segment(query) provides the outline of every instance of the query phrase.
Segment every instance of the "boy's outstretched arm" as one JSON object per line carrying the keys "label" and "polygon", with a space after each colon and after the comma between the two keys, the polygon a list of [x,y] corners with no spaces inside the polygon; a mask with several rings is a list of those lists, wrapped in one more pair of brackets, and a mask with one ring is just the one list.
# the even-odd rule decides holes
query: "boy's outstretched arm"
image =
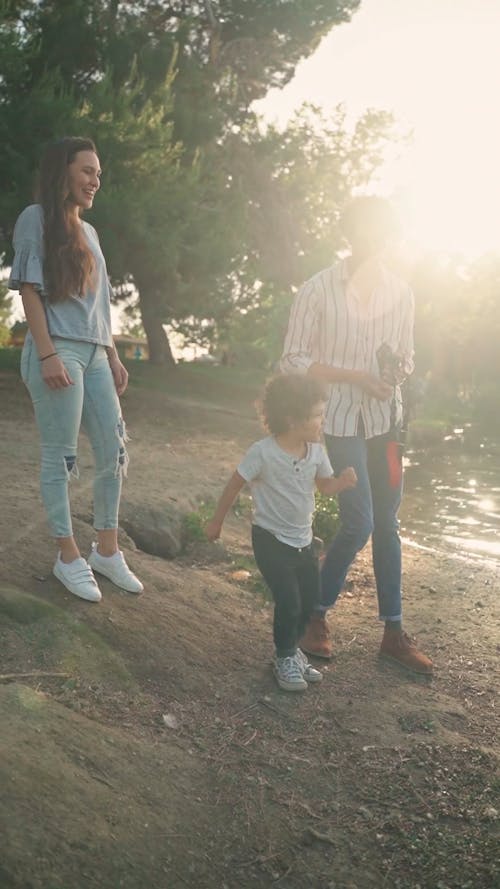
{"label": "boy's outstretched arm", "polygon": [[346,467],[338,477],[323,478],[319,477],[316,478],[316,485],[320,493],[324,494],[328,496],[333,496],[348,488],[356,487],[357,481],[357,477],[355,471],[352,467]]}
{"label": "boy's outstretched arm", "polygon": [[211,520],[209,520],[205,526],[205,533],[208,539],[212,541],[216,540],[220,535],[225,517],[228,511],[234,502],[237,496],[247,481],[236,471],[235,471],[229,480],[220,497],[214,514]]}

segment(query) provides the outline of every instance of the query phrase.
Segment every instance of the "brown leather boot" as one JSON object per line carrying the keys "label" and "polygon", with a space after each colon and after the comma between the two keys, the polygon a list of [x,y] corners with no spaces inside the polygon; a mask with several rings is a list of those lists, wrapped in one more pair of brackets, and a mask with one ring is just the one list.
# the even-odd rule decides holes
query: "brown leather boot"
{"label": "brown leather boot", "polygon": [[322,658],[329,659],[332,657],[332,647],[326,617],[323,613],[315,612],[312,616],[307,626],[304,634],[299,643],[299,647],[305,652],[310,655]]}
{"label": "brown leather boot", "polygon": [[390,630],[386,626],[379,653],[381,657],[395,661],[407,669],[419,674],[431,675],[433,671],[433,666],[432,662],[428,657],[418,650],[416,643],[409,635],[402,630]]}

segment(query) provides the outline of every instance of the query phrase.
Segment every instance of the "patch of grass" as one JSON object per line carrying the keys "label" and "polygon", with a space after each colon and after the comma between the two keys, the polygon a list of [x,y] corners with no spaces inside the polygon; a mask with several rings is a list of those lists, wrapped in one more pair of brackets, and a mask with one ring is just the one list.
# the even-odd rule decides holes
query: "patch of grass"
{"label": "patch of grass", "polygon": [[126,365],[130,375],[130,385],[156,391],[160,391],[180,397],[198,398],[224,405],[247,408],[249,413],[253,413],[253,403],[259,394],[267,375],[263,370],[249,371],[243,368],[207,365],[189,362],[179,364],[173,368],[158,367],[147,363],[128,361]]}
{"label": "patch of grass", "polygon": [[58,619],[61,615],[60,609],[50,603],[38,598],[20,593],[17,589],[2,586],[0,589],[0,614],[19,624],[25,625],[33,623],[43,619]]}
{"label": "patch of grass", "polygon": [[205,524],[212,517],[215,506],[213,499],[209,499],[200,503],[197,510],[185,514],[182,519],[182,538],[184,547],[194,543],[205,542],[207,539],[204,529]]}
{"label": "patch of grass", "polygon": [[0,371],[10,371],[19,372],[21,353],[22,349],[19,347],[5,347],[0,349]]}
{"label": "patch of grass", "polygon": [[434,733],[435,729],[435,724],[428,716],[416,713],[407,713],[398,717],[398,721],[402,730],[406,733],[411,734],[418,732]]}
{"label": "patch of grass", "polygon": [[[254,416],[254,403],[259,394],[268,375],[265,370],[239,367],[213,366],[194,362],[180,363],[173,368],[156,366],[149,363],[130,360],[123,360],[129,373],[129,385],[133,388],[141,388],[187,398],[200,399],[229,407],[242,408],[250,415]],[[0,372],[19,372],[22,347],[5,347],[0,349]]]}
{"label": "patch of grass", "polygon": [[16,635],[29,649],[35,664],[43,665],[50,663],[59,665],[64,669],[86,678],[98,680],[104,675],[109,679],[129,688],[134,687],[134,681],[121,655],[97,632],[74,615],[68,613],[62,608],[47,602],[40,598],[3,585],[0,589],[0,614],[3,618],[4,630],[14,631]]}
{"label": "patch of grass", "polygon": [[238,517],[250,517],[252,513],[252,499],[249,494],[241,493],[237,498],[233,505],[232,510],[234,514]]}

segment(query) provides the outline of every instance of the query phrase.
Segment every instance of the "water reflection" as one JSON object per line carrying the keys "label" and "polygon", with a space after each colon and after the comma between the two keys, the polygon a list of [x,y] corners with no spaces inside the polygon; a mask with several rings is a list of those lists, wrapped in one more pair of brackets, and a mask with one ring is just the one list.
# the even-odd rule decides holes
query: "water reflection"
{"label": "water reflection", "polygon": [[[427,451],[409,451],[405,458],[405,496],[400,513],[402,536],[424,547],[467,555],[500,559],[500,454],[497,448],[485,442],[479,443],[473,454],[458,445],[455,436],[450,436],[454,445],[445,442],[441,448]],[[463,431],[457,428],[454,433],[459,436]]]}

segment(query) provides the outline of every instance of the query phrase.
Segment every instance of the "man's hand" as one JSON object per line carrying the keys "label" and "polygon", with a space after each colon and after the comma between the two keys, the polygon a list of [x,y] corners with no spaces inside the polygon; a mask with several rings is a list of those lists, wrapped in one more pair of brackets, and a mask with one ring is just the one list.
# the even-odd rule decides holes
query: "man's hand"
{"label": "man's hand", "polygon": [[371,374],[363,372],[361,372],[356,382],[366,393],[380,401],[386,401],[390,399],[393,393],[393,387],[387,382],[381,378]]}
{"label": "man's hand", "polygon": [[64,364],[58,355],[54,355],[41,362],[41,371],[44,382],[52,389],[62,389],[74,384],[70,376]]}

